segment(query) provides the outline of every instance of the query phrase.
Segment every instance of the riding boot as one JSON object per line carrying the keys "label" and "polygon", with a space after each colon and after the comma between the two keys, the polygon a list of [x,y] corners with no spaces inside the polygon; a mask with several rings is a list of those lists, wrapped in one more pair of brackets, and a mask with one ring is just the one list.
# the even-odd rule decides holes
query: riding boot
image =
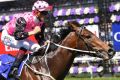
{"label": "riding boot", "polygon": [[20,65],[24,58],[24,56],[27,50],[23,48],[19,48],[21,49],[19,50],[15,60],[12,66],[11,65],[11,69],[8,76],[11,77],[15,77],[16,78],[18,74],[18,69]]}

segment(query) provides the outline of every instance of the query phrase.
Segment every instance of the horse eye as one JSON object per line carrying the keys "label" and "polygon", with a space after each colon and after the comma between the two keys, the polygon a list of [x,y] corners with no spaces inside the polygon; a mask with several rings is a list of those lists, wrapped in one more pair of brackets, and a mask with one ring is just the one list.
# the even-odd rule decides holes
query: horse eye
{"label": "horse eye", "polygon": [[91,35],[87,35],[86,38],[89,38],[87,39],[91,38]]}

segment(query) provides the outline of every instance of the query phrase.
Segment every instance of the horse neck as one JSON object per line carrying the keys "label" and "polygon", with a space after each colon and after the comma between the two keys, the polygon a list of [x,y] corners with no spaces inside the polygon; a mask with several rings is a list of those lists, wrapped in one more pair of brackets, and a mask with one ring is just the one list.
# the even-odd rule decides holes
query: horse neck
{"label": "horse neck", "polygon": [[[53,51],[54,55],[55,56],[51,55],[54,56],[52,58],[48,58],[48,62],[50,70],[52,75],[59,80],[59,79],[62,80],[62,77],[63,79],[68,72],[70,68],[70,67],[72,64],[75,57],[75,54],[70,50],[68,50],[64,48],[59,47],[54,53]],[[72,32],[62,41],[61,45],[64,46],[72,48],[76,48],[78,38],[77,40],[77,37],[74,32]]]}
{"label": "horse neck", "polygon": [[78,38],[76,34],[74,33],[76,32],[72,32],[62,41],[61,45],[66,46],[72,48],[78,47],[77,46],[77,42]]}

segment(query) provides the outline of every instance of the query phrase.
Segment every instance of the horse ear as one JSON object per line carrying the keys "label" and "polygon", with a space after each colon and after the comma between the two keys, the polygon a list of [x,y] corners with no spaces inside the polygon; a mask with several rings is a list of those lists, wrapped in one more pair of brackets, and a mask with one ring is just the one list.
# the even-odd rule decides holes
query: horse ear
{"label": "horse ear", "polygon": [[71,26],[69,26],[72,30],[76,30],[77,28],[78,27],[74,24],[75,23],[71,21],[70,23],[69,21],[69,25]]}

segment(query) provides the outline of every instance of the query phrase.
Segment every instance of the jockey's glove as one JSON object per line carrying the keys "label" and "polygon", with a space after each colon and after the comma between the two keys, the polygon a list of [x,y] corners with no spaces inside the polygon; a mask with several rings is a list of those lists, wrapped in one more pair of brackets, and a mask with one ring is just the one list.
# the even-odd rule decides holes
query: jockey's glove
{"label": "jockey's glove", "polygon": [[16,40],[22,40],[28,37],[28,35],[29,37],[28,32],[14,32],[14,36]]}
{"label": "jockey's glove", "polygon": [[44,45],[46,45],[51,42],[48,40],[47,39],[44,43]]}

